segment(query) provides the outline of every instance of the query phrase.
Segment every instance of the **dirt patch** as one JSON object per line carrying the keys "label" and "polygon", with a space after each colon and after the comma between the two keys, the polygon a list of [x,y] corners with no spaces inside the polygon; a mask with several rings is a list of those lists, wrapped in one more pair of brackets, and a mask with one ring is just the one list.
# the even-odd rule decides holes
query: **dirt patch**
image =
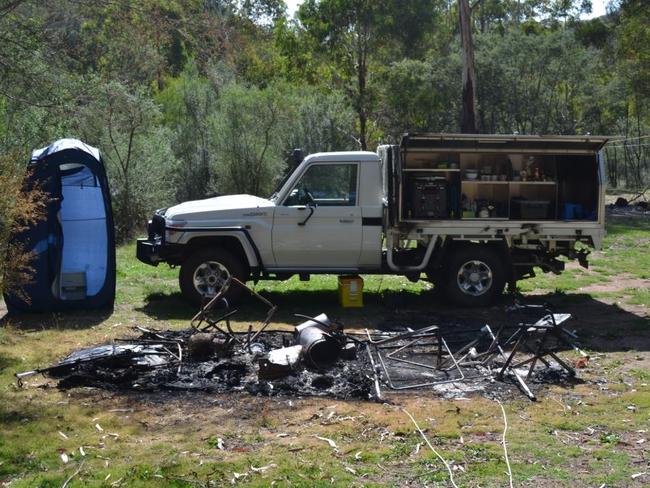
{"label": "dirt patch", "polygon": [[599,292],[619,292],[628,289],[639,289],[650,288],[650,280],[634,278],[629,275],[621,275],[609,281],[604,280],[603,283],[593,284],[578,288],[580,292],[594,293]]}

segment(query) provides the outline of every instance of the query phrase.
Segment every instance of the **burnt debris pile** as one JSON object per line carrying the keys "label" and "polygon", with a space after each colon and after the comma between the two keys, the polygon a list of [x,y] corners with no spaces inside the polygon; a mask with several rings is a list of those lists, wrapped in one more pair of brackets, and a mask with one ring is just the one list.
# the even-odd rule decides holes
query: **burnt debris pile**
{"label": "burnt debris pile", "polygon": [[112,389],[150,391],[167,390],[198,390],[214,392],[246,391],[252,394],[271,395],[282,393],[296,395],[325,395],[340,398],[369,398],[372,385],[370,379],[359,372],[359,368],[367,369],[354,358],[327,362],[326,369],[318,364],[307,363],[295,344],[295,334],[287,331],[264,332],[257,336],[256,342],[246,344],[247,333],[233,333],[228,341],[219,333],[197,332],[193,329],[178,331],[161,331],[139,328],[141,335],[136,338],[129,338],[112,345],[101,346],[77,351],[45,371],[59,380],[59,387],[90,386]]}
{"label": "burnt debris pile", "polygon": [[579,362],[584,365],[588,359],[575,342],[578,337],[564,326],[570,315],[554,313],[544,306],[516,305],[509,309],[511,320],[494,330],[487,324],[477,327],[446,326],[434,325],[391,332],[369,331],[351,333],[324,314],[313,317],[298,315],[302,321],[293,331],[267,329],[277,308],[262,296],[248,290],[269,307],[265,319],[254,333],[252,325],[246,332],[234,332],[229,319],[237,312],[229,309],[223,290],[196,313],[188,330],[164,331],[137,327],[140,336],[116,340],[114,344],[75,351],[60,362],[48,368],[16,374],[19,382],[32,374],[46,373],[59,380],[59,387],[88,386],[137,391],[178,390],[201,390],[215,392],[243,391],[257,395],[296,395],[329,396],[346,399],[382,399],[385,390],[433,391],[444,397],[458,397],[473,393],[499,395],[517,388],[531,399],[535,399],[534,390],[546,383],[572,381],[576,374],[572,365],[557,354],[562,350],[571,350],[580,355]]}

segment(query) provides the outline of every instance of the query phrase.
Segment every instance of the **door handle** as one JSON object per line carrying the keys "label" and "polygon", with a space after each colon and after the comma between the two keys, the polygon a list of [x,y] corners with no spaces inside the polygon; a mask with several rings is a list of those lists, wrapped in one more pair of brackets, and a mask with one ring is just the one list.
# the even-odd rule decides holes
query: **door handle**
{"label": "door handle", "polygon": [[339,222],[342,223],[354,223],[354,219],[340,219]]}

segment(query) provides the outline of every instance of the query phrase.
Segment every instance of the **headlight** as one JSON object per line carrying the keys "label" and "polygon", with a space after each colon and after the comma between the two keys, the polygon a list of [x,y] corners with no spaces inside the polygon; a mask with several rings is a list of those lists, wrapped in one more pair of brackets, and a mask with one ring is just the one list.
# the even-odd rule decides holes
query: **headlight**
{"label": "headlight", "polygon": [[167,220],[166,223],[166,228],[168,229],[181,228],[187,225],[187,221],[182,219],[177,219],[175,220]]}

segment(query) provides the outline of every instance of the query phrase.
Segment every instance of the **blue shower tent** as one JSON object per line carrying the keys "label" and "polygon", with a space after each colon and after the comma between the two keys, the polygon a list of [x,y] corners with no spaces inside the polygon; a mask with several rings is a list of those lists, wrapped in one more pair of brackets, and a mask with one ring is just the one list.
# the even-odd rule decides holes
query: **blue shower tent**
{"label": "blue shower tent", "polygon": [[10,311],[58,311],[112,307],[115,294],[115,243],[111,203],[106,173],[99,150],[75,139],[62,139],[44,148],[33,152],[27,176],[27,188],[38,186],[50,195],[46,218],[13,238],[35,252],[31,265],[35,272],[31,283],[24,288],[22,297],[17,294],[5,293],[5,300]]}

